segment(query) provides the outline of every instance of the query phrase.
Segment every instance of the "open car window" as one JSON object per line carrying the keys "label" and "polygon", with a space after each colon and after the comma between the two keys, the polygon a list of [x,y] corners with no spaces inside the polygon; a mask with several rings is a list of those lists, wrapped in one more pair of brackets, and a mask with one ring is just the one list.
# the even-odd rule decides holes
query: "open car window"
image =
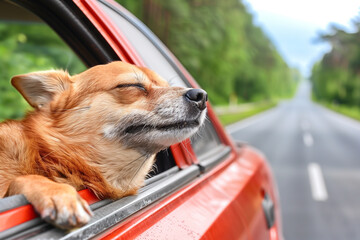
{"label": "open car window", "polygon": [[[168,53],[167,48],[162,43],[144,24],[137,19],[120,11],[115,7],[103,0],[99,0],[100,5],[105,12],[114,22],[120,30],[130,41],[132,45],[148,67],[157,72],[167,80],[169,81],[169,84],[178,86],[191,87],[191,86],[185,77],[174,63]],[[215,151],[219,152],[225,149],[225,147],[221,142],[210,120],[206,120],[204,125],[196,135],[191,138],[192,147],[199,160],[208,159],[209,153],[214,154]],[[227,154],[230,150],[227,146],[226,150]]]}

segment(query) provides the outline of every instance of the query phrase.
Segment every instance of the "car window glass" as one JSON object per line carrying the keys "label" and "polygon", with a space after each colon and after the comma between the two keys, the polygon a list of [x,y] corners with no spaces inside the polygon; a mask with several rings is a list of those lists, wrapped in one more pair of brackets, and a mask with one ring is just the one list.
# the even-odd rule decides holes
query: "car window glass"
{"label": "car window glass", "polygon": [[[100,2],[100,5],[106,13],[114,22],[124,35],[125,35],[137,52],[142,58],[147,66],[161,75],[172,85],[187,87],[188,85],[182,79],[174,68],[150,39],[131,22],[114,9],[113,9],[105,3]],[[191,139],[192,145],[197,156],[201,155],[211,149],[215,147],[221,143],[211,123],[208,119],[205,124],[199,132]],[[159,43],[157,44],[161,45],[163,44]]]}
{"label": "car window glass", "polygon": [[26,112],[32,108],[29,105],[17,91],[11,86],[10,81],[11,77],[15,75],[42,70],[57,69],[67,70],[71,74],[79,73],[87,68],[84,65],[73,52],[53,30],[34,16],[30,21],[11,19],[1,19],[4,16],[0,16],[0,82],[0,121],[7,119],[15,119],[22,118]]}

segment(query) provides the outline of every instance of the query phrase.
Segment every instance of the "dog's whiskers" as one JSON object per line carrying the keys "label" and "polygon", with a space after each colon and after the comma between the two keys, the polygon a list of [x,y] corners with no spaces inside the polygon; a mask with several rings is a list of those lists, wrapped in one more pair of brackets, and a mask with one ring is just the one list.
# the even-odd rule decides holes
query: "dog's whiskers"
{"label": "dog's whiskers", "polygon": [[[204,137],[200,134],[204,131],[201,131],[205,128],[205,124],[202,124],[199,129],[190,139],[195,139],[193,140],[200,138]],[[207,121],[211,123],[207,116],[206,115],[205,121]]]}
{"label": "dog's whiskers", "polygon": [[188,153],[189,157],[192,157],[193,155],[185,145],[183,142],[180,142],[180,143],[186,151]]}
{"label": "dog's whiskers", "polygon": [[173,80],[177,78],[181,78],[177,75],[174,75],[174,76],[168,79],[167,81],[171,87],[172,85],[173,87],[174,83]]}
{"label": "dog's whiskers", "polygon": [[184,141],[182,141],[177,137],[175,137],[179,143],[179,145],[181,145],[187,152],[190,158],[191,157],[193,156],[193,155],[185,145],[183,142]]}

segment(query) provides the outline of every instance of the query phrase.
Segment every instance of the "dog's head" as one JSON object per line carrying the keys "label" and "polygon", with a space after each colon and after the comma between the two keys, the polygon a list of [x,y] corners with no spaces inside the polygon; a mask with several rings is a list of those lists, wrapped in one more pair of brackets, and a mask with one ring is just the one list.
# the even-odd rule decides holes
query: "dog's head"
{"label": "dog's head", "polygon": [[205,91],[198,89],[175,87],[170,87],[167,82],[151,70],[122,62],[114,62],[109,64],[96,66],[78,75],[70,76],[65,71],[52,71],[38,72],[15,76],[12,80],[13,85],[35,109],[39,113],[51,119],[51,126],[59,130],[63,135],[74,136],[80,136],[84,134],[94,134],[110,142],[120,142],[123,146],[134,149],[141,149],[149,153],[154,153],[170,145],[188,138],[199,129],[205,118],[207,95]]}

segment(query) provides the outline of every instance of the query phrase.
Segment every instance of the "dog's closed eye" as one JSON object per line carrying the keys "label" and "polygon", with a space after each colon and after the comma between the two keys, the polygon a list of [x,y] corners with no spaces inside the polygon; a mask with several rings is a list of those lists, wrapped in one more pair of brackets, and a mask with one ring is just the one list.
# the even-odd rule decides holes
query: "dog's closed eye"
{"label": "dog's closed eye", "polygon": [[129,83],[131,84],[121,84],[116,87],[117,88],[124,88],[135,87],[142,91],[147,92],[147,91],[144,85],[139,83],[133,84]]}

